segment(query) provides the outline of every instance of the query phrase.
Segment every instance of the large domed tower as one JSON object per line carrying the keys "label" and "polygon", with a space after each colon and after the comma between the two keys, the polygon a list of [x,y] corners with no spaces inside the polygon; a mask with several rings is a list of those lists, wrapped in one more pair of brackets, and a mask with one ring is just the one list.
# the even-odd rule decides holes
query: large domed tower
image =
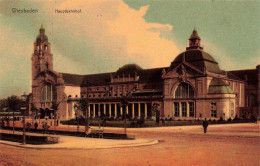
{"label": "large domed tower", "polygon": [[49,70],[52,71],[53,69],[53,56],[51,53],[51,49],[49,41],[48,43],[48,38],[45,34],[45,30],[42,25],[41,28],[39,30],[39,35],[38,35],[34,44],[34,52],[33,52],[31,60],[32,60],[32,80],[35,79],[35,78],[40,72]]}
{"label": "large domed tower", "polygon": [[205,72],[205,71],[213,73],[218,73],[218,74],[222,73],[219,66],[217,61],[209,54],[207,52],[203,51],[203,49],[200,45],[200,38],[197,31],[194,29],[189,39],[189,47],[186,48],[186,51],[183,52],[177,56],[171,64],[171,65],[168,71],[172,70],[174,68],[183,62],[186,62],[195,67],[201,71]]}
{"label": "large domed tower", "polygon": [[222,117],[226,118],[230,117],[234,118],[235,95],[229,86],[230,79],[227,76],[227,72],[221,70],[217,61],[208,53],[204,51],[200,44],[201,39],[197,31],[194,29],[188,40],[189,40],[189,44],[185,51],[181,53],[172,61],[170,66],[167,71],[163,74],[164,84],[164,114],[167,116],[171,116],[180,119],[184,119],[207,118],[216,119]]}

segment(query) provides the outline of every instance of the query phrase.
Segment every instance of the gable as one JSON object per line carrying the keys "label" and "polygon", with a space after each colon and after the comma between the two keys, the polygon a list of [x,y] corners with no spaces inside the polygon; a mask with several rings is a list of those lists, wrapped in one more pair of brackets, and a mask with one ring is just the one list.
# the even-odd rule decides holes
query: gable
{"label": "gable", "polygon": [[184,63],[181,63],[164,75],[163,74],[163,79],[171,78],[182,77],[187,77],[198,76],[202,76],[205,74],[202,71],[193,66],[186,62],[182,62]]}

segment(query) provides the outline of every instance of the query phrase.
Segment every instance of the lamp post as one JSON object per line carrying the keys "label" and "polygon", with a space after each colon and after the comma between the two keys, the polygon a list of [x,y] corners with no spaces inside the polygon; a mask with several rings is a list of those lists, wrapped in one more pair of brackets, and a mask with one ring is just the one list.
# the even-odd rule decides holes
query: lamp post
{"label": "lamp post", "polygon": [[25,109],[23,109],[23,144],[26,144],[26,140],[25,127]]}

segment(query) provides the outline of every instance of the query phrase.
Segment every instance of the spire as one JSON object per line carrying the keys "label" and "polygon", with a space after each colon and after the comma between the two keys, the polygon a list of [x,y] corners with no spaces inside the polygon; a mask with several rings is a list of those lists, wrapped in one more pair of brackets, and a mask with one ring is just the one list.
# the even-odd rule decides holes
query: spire
{"label": "spire", "polygon": [[202,49],[204,48],[200,47],[200,40],[201,40],[196,29],[194,27],[194,29],[191,35],[190,34],[189,43],[189,47],[186,48],[186,50],[197,49]]}
{"label": "spire", "polygon": [[39,34],[36,39],[36,41],[38,44],[41,43],[48,42],[48,38],[45,34],[45,29],[41,23],[41,26],[39,30]]}
{"label": "spire", "polygon": [[44,30],[42,23],[41,26],[39,30],[40,34],[45,34],[45,28]]}
{"label": "spire", "polygon": [[196,29],[195,30],[195,26],[194,29],[189,39],[190,40],[195,39],[199,39],[200,41],[200,38]]}

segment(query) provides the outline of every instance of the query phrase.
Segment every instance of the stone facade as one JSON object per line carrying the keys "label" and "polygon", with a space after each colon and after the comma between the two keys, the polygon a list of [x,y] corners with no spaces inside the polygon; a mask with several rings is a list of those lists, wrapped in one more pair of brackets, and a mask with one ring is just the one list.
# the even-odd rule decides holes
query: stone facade
{"label": "stone facade", "polygon": [[[160,117],[165,117],[177,119],[191,119],[205,118],[218,119],[221,117],[225,119],[234,118],[239,107],[244,107],[245,87],[244,81],[227,71],[220,70],[218,64],[211,55],[203,51],[203,49],[200,45],[200,38],[196,30],[193,31],[189,40],[189,47],[182,53],[175,58],[170,67],[147,69],[143,69],[139,66],[135,64],[124,65],[115,72],[87,75],[80,75],[64,73],[60,73],[53,70],[53,56],[51,53],[51,46],[45,33],[45,29],[41,27],[40,32],[34,44],[34,52],[32,55],[32,92],[30,96],[30,102],[40,109],[41,117],[54,118],[54,113],[51,107],[53,101],[59,104],[59,109],[57,112],[57,119],[74,119],[76,110],[75,105],[82,99],[88,99],[89,103],[89,116],[94,118],[103,117],[112,117],[116,118],[124,116],[124,112],[130,118],[154,118],[155,114],[153,110],[154,105],[157,104],[159,109]],[[119,105],[124,97],[130,104],[124,108]]]}

